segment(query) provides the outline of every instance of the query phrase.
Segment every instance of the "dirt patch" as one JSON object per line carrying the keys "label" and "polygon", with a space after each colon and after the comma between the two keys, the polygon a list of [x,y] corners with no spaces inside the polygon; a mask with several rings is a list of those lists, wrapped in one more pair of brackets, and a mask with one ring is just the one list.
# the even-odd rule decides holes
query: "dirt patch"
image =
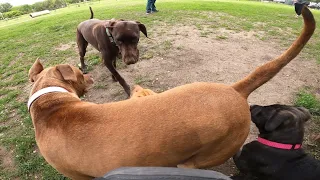
{"label": "dirt patch", "polygon": [[13,156],[13,151],[8,151],[3,147],[0,146],[0,158],[1,168],[2,168],[6,171],[12,171],[16,168],[15,167]]}
{"label": "dirt patch", "polygon": [[54,50],[63,51],[68,50],[69,49],[77,45],[75,44],[77,43],[73,42],[71,43],[63,44],[59,44],[59,46],[54,48],[56,49]]}

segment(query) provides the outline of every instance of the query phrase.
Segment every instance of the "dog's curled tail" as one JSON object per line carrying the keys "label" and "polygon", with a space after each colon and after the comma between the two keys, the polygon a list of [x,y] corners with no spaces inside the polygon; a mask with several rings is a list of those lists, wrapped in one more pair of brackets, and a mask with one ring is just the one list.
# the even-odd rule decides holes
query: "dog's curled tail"
{"label": "dog's curled tail", "polygon": [[89,6],[90,12],[91,14],[90,19],[93,19],[94,15],[93,11],[91,7],[92,6]]}
{"label": "dog's curled tail", "polygon": [[286,65],[293,59],[297,56],[311,37],[315,29],[315,21],[313,15],[305,5],[302,10],[302,14],[304,21],[304,27],[300,35],[286,51],[278,57],[257,68],[256,70],[243,79],[239,81],[231,86],[244,97],[246,98],[256,89],[268,81],[272,78]]}

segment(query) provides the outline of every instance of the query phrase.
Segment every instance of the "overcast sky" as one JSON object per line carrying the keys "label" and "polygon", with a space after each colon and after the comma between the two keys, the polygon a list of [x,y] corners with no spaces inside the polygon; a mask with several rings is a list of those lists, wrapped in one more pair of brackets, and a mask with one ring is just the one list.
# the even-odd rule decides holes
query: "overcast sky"
{"label": "overcast sky", "polygon": [[17,6],[27,4],[31,5],[32,4],[36,2],[42,1],[44,0],[0,0],[0,3],[5,3],[7,2],[14,6]]}

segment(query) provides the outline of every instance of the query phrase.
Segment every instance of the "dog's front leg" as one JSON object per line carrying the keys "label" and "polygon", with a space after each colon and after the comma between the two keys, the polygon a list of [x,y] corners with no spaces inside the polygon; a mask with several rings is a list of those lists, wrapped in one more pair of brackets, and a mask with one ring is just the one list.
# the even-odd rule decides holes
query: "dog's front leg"
{"label": "dog's front leg", "polygon": [[102,53],[103,59],[106,66],[112,74],[115,79],[119,81],[120,84],[124,89],[128,96],[129,99],[130,95],[130,88],[128,84],[126,82],[116,70],[114,66],[113,65],[113,61],[115,61],[115,59],[109,57],[107,53]]}
{"label": "dog's front leg", "polygon": [[[114,58],[113,60],[112,58],[112,63],[114,68],[116,69],[116,58]],[[112,78],[116,83],[118,81],[114,75],[112,73]]]}
{"label": "dog's front leg", "polygon": [[84,61],[84,57],[86,53],[86,49],[88,45],[88,43],[84,38],[80,31],[78,29],[77,32],[77,42],[79,53],[81,66],[81,70],[83,73],[87,73],[87,67]]}
{"label": "dog's front leg", "polygon": [[87,74],[87,66],[84,61],[84,57],[80,57],[81,69],[81,71],[85,74]]}
{"label": "dog's front leg", "polygon": [[247,173],[250,172],[250,168],[248,163],[249,163],[247,159],[246,153],[243,153],[243,148],[241,149],[233,156],[233,160],[236,166],[241,173],[249,174]]}

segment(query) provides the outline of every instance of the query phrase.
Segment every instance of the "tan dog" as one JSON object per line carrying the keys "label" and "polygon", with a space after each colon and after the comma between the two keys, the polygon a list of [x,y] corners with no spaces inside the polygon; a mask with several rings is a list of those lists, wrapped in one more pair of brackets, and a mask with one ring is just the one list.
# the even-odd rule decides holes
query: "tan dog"
{"label": "tan dog", "polygon": [[[269,80],[275,75],[300,52],[314,32],[315,22],[312,13],[305,7],[302,13],[304,18],[305,26],[300,36],[287,51],[277,58],[258,68],[247,77],[231,86],[220,84],[201,82],[180,86],[158,94],[154,94],[140,98],[133,98],[118,102],[99,104],[81,101],[78,97],[84,94],[87,86],[93,82],[88,75],[83,75],[78,68],[67,65],[59,65],[45,69],[37,59],[29,72],[30,80],[35,82],[31,91],[31,97],[28,103],[35,130],[36,140],[41,153],[48,162],[61,173],[73,179],[88,179],[101,176],[109,171],[119,167],[128,166],[176,166],[198,168],[203,168],[218,165],[224,162],[235,154],[244,142],[248,134],[251,119],[247,98],[251,92]],[[59,86],[51,90],[50,86]]]}

